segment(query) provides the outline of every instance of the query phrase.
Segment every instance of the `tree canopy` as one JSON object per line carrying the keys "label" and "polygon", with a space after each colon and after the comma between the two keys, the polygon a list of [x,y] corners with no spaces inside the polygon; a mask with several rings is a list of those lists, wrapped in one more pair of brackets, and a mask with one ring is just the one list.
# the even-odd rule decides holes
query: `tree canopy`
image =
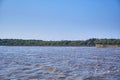
{"label": "tree canopy", "polygon": [[95,44],[105,44],[109,45],[107,44],[112,45],[117,45],[115,44],[120,45],[120,39],[99,39],[91,38],[93,39],[83,40],[77,40],[73,41],[69,40],[53,41],[49,41],[37,40],[30,40],[16,39],[0,39],[0,45],[5,46],[95,46]]}

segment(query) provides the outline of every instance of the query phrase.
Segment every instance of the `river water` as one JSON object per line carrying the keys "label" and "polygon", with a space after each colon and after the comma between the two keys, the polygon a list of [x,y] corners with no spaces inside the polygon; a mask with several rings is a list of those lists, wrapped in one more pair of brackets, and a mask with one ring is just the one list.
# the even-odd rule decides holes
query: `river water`
{"label": "river water", "polygon": [[104,48],[86,47],[33,47],[35,46],[31,47],[11,46],[1,46],[0,49],[0,80],[120,80],[120,48]]}

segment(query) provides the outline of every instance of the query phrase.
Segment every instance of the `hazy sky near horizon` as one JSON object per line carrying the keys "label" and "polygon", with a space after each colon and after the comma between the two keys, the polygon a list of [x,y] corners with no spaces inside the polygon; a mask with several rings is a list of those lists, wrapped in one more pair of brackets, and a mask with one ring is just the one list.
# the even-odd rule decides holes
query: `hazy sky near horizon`
{"label": "hazy sky near horizon", "polygon": [[79,40],[91,38],[120,38],[120,1],[118,0],[0,0],[0,38],[7,38],[26,39],[33,39],[52,40]]}

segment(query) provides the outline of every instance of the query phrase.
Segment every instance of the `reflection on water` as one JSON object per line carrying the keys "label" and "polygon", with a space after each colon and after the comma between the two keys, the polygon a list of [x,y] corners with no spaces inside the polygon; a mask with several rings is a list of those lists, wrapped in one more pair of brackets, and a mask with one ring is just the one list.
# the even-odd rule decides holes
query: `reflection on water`
{"label": "reflection on water", "polygon": [[85,47],[9,47],[1,46],[0,49],[0,80],[120,80],[120,48],[105,48]]}

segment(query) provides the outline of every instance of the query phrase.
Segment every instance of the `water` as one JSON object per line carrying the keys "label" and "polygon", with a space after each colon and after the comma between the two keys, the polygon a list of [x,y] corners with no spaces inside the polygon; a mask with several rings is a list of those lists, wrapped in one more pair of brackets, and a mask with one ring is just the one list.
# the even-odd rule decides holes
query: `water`
{"label": "water", "polygon": [[14,46],[16,47],[8,46],[1,46],[0,49],[0,80],[120,80],[120,48],[104,48],[86,47],[24,47]]}

